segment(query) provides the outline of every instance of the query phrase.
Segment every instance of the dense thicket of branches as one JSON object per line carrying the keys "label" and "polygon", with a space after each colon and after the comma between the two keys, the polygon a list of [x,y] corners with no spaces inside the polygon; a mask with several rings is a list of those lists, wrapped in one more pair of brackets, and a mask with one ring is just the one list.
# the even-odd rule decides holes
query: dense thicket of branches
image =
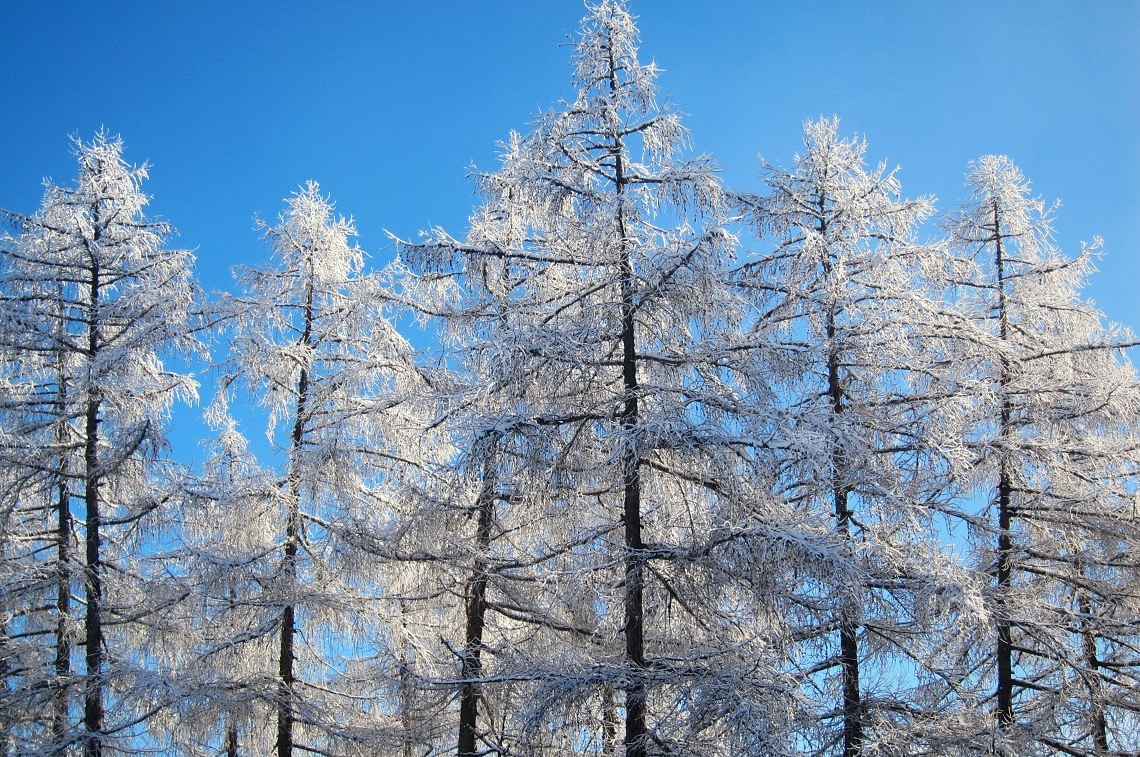
{"label": "dense thicket of branches", "polygon": [[[866,164],[867,143],[843,136],[836,118],[806,123],[803,149],[788,169],[765,164],[758,188],[729,191],[656,89],[657,69],[638,60],[638,32],[623,0],[590,5],[574,52],[573,95],[503,143],[500,167],[475,175],[481,200],[462,236],[434,228],[415,242],[398,241],[393,263],[370,273],[352,226],[311,181],[290,198],[277,224],[259,223],[273,261],[236,272],[237,287],[207,306],[192,282],[192,256],[164,245],[172,229],[143,215],[145,169],[126,164],[117,137],[74,142],[80,173],[73,187],[50,186],[34,214],[7,213],[0,272],[0,753],[608,755],[1135,754],[1140,748],[1140,434],[1140,382],[1124,354],[1133,338],[1080,297],[1100,241],[1069,257],[1053,243],[1052,216],[1008,157],[985,156],[970,166],[963,205],[940,212],[932,198],[905,199],[894,171]],[[165,440],[172,402],[194,398],[196,383],[168,365],[198,366],[216,387],[205,414],[217,433],[201,468],[186,470]],[[395,327],[414,315],[433,337],[418,354]],[[248,442],[241,428],[264,423],[269,445]],[[218,345],[220,362],[206,365],[199,340]]]}

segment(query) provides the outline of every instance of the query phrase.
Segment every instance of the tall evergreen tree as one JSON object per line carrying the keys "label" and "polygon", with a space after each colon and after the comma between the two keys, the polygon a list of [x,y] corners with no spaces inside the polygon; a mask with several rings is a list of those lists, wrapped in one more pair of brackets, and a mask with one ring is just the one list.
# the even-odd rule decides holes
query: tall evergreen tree
{"label": "tall evergreen tree", "polygon": [[781,419],[771,432],[778,441],[779,489],[786,500],[829,521],[849,570],[826,578],[820,595],[789,610],[799,629],[796,658],[812,705],[803,733],[809,748],[828,752],[837,740],[846,756],[938,740],[934,723],[949,704],[943,698],[926,702],[942,661],[932,654],[957,614],[932,612],[937,596],[972,593],[969,577],[946,556],[935,519],[949,493],[947,442],[953,438],[939,394],[945,384],[947,340],[961,321],[939,298],[949,283],[948,258],[940,248],[917,243],[917,225],[933,211],[929,199],[902,200],[898,178],[882,164],[871,170],[865,163],[866,142],[839,137],[836,118],[805,123],[804,149],[791,170],[765,166],[766,195],[742,195],[742,209],[758,231],[773,238],[774,250],[739,268],[737,282],[753,295],[757,310],[751,344],[741,352],[757,362],[753,371],[770,382]]}
{"label": "tall evergreen tree", "polygon": [[[35,512],[41,520],[22,533],[44,546],[25,553],[23,559],[40,563],[43,590],[54,596],[46,610],[20,616],[21,633],[27,640],[54,639],[47,669],[36,674],[48,685],[15,694],[26,698],[38,689],[52,692],[50,735],[31,733],[20,748],[60,748],[79,743],[86,755],[101,755],[105,748],[128,749],[142,722],[167,701],[147,664],[147,648],[158,637],[149,622],[157,613],[147,590],[148,570],[141,561],[140,539],[158,526],[167,507],[162,481],[165,419],[174,400],[194,398],[196,385],[189,377],[164,367],[163,356],[185,355],[197,348],[192,336],[195,290],[191,282],[192,254],[163,246],[172,228],[142,215],[148,198],[140,190],[148,169],[124,163],[121,140],[99,133],[91,143],[75,142],[80,174],[73,187],[49,186],[39,213],[22,220],[23,231],[8,252],[4,273],[3,340],[10,385],[25,389],[17,401],[20,420],[8,433],[8,455],[23,473],[13,494],[24,517]],[[72,639],[81,638],[82,666],[74,666]],[[71,553],[72,529],[77,529],[82,550]],[[82,586],[82,599],[72,602],[72,582]],[[72,616],[81,618],[82,632],[70,625]]]}
{"label": "tall evergreen tree", "polygon": [[[459,682],[461,755],[497,746],[477,741],[491,731],[485,720],[512,690],[526,719],[516,727],[515,748],[531,753],[617,752],[619,740],[626,755],[755,753],[784,749],[790,684],[778,671],[777,625],[758,587],[774,572],[766,557],[812,554],[821,565],[830,559],[823,535],[800,527],[802,518],[773,500],[766,472],[755,462],[756,439],[742,439],[730,409],[742,403],[722,361],[718,335],[735,322],[741,302],[725,279],[736,241],[722,226],[726,198],[709,159],[686,156],[689,138],[676,113],[656,100],[656,68],[637,61],[637,30],[623,2],[607,1],[590,8],[574,55],[576,95],[541,119],[530,134],[509,139],[498,172],[479,176],[485,200],[463,242],[438,231],[422,244],[405,246],[405,255],[420,277],[417,299],[425,309],[444,313],[474,369],[483,396],[468,403],[488,411],[459,432],[466,466],[483,484],[471,487],[470,565]],[[536,683],[509,689],[501,681]]]}
{"label": "tall evergreen tree", "polygon": [[1079,295],[1093,264],[1098,242],[1070,260],[1053,243],[1052,210],[1031,195],[1028,181],[1005,156],[985,156],[972,165],[968,178],[971,198],[948,222],[955,248],[976,266],[968,301],[977,329],[976,420],[967,427],[975,450],[975,482],[989,503],[976,522],[978,568],[992,575],[992,627],[973,643],[982,653],[983,684],[988,684],[998,735],[996,750],[1012,754],[1058,751],[1073,754],[1110,754],[1136,750],[1136,547],[1140,534],[1135,508],[1138,454],[1136,424],[1140,384],[1119,350],[1133,342],[1127,331],[1103,326],[1103,315]]}
{"label": "tall evergreen tree", "polygon": [[[260,560],[250,568],[259,574],[254,595],[234,599],[270,615],[253,624],[262,631],[240,642],[272,655],[272,689],[259,692],[276,724],[276,752],[283,757],[298,749],[377,749],[389,743],[388,701],[365,707],[367,696],[385,686],[369,660],[382,659],[388,646],[381,571],[351,547],[346,529],[362,522],[375,522],[389,494],[430,448],[431,436],[414,432],[422,426],[411,407],[420,377],[409,346],[385,318],[389,297],[379,276],[363,273],[364,253],[349,242],[355,231],[311,181],[288,200],[288,208],[276,226],[261,225],[265,237],[272,245],[276,266],[236,271],[242,291],[232,299],[229,320],[232,347],[213,412],[222,421],[234,390],[244,387],[268,413],[268,437],[277,440],[283,468],[278,488],[247,520]],[[264,644],[270,633],[274,639],[272,652]]]}

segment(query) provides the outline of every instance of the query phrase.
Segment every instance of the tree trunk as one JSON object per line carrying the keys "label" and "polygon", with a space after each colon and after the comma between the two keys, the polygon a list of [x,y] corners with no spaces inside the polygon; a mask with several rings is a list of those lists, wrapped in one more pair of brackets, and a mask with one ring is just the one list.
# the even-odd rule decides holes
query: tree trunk
{"label": "tree trunk", "polygon": [[[629,680],[625,687],[625,741],[626,757],[645,757],[647,750],[647,689],[640,672],[645,668],[644,633],[644,564],[641,511],[640,460],[634,441],[636,428],[639,422],[639,389],[636,348],[634,277],[623,207],[626,184],[623,141],[620,135],[614,135],[611,149],[614,159],[614,171],[621,286],[622,368],[624,403],[622,414],[622,429],[625,442],[621,463],[623,494],[622,518],[626,551],[624,578],[624,632],[626,640],[626,662],[630,665]],[[609,86],[612,94],[618,91],[617,70],[611,33],[609,41]]]}
{"label": "tree trunk", "polygon": [[[842,671],[843,702],[842,706],[844,755],[850,757],[861,754],[864,732],[860,679],[860,664],[858,646],[859,627],[856,611],[852,609],[849,602],[844,601],[840,613],[840,660]],[[837,533],[846,545],[850,540],[850,511],[848,503],[849,490],[843,480],[848,466],[841,448],[833,440],[832,460],[833,474],[832,494]],[[837,331],[835,307],[828,311],[827,334],[829,343],[828,366],[828,392],[833,418],[837,420],[843,409],[843,392],[839,366],[839,354],[834,345]]]}
{"label": "tree trunk", "polygon": [[646,753],[647,714],[646,709],[647,696],[646,685],[639,673],[645,668],[643,595],[644,587],[644,566],[641,510],[640,459],[634,441],[636,428],[639,421],[639,383],[637,373],[636,340],[634,309],[634,277],[621,205],[624,188],[622,143],[617,139],[615,152],[618,204],[618,227],[621,249],[622,377],[625,398],[622,419],[623,436],[626,440],[622,458],[624,539],[627,552],[624,579],[624,592],[626,659],[631,668],[629,683],[625,686],[626,722],[625,744],[627,757],[643,757]]}
{"label": "tree trunk", "polygon": [[493,455],[484,469],[485,476],[477,503],[476,561],[466,590],[466,618],[465,641],[462,663],[462,682],[460,690],[460,714],[457,757],[473,757],[479,753],[476,746],[478,734],[477,721],[481,687],[477,680],[483,676],[481,656],[486,610],[486,592],[488,580],[487,554],[490,546],[495,502],[495,462]]}
{"label": "tree trunk", "polygon": [[[7,690],[9,685],[8,678],[10,671],[8,660],[9,656],[9,636],[7,624],[0,621],[0,686]],[[16,723],[0,722],[0,755],[6,756],[11,753],[12,733]]]}
{"label": "tree trunk", "polygon": [[618,716],[612,687],[607,685],[603,688],[602,699],[602,714],[603,718],[602,743],[602,757],[616,757],[617,751],[617,738]]}
{"label": "tree trunk", "polygon": [[[52,727],[53,742],[62,745],[67,730],[71,648],[68,626],[70,615],[70,550],[71,520],[69,487],[66,476],[66,463],[61,464],[60,479],[57,490],[57,552],[56,643],[54,664],[55,686]],[[55,753],[62,756],[67,752],[61,745]]]}
{"label": "tree trunk", "polygon": [[[59,757],[66,756],[65,738],[68,727],[71,666],[71,644],[69,626],[71,611],[71,578],[70,554],[72,523],[70,488],[70,452],[68,448],[67,397],[67,381],[63,357],[59,356],[56,367],[58,385],[55,412],[56,432],[55,441],[59,450],[56,511],[57,567],[56,625],[55,636],[56,643],[54,664],[55,686],[52,720],[52,738],[58,749],[53,753]],[[64,297],[63,288],[61,284],[57,297],[59,311],[56,315],[62,331],[65,316],[62,305]]]}
{"label": "tree trunk", "polygon": [[237,721],[236,717],[231,715],[228,720],[225,741],[225,757],[238,757],[239,749]]}
{"label": "tree trunk", "polygon": [[[297,582],[297,559],[301,533],[300,490],[301,463],[299,457],[305,434],[305,418],[309,386],[308,366],[302,366],[298,376],[294,423],[291,434],[288,473],[288,516],[282,569],[284,584],[289,596],[283,609],[280,630],[277,714],[277,757],[291,757],[293,752],[294,696],[294,645],[296,633],[296,610],[293,597]],[[303,331],[298,343],[306,347],[310,345],[312,334],[313,308],[313,283],[311,270],[303,314]]]}
{"label": "tree trunk", "polygon": [[99,401],[89,401],[86,414],[86,426],[85,461],[87,470],[85,484],[86,524],[86,599],[85,632],[86,685],[84,709],[84,724],[87,735],[84,752],[87,757],[99,757],[101,753],[101,735],[104,714],[103,709],[102,652],[103,640],[102,621],[103,567],[101,561],[101,534],[97,446],[99,437]]}
{"label": "tree trunk", "polygon": [[[402,734],[402,751],[403,757],[415,757],[415,743],[412,735],[415,729],[415,721],[409,703],[413,690],[411,667],[412,658],[408,651],[408,644],[403,643],[399,655],[400,664],[399,671],[399,703]],[[399,605],[400,621],[402,638],[406,640],[410,637],[407,626],[407,604],[405,600],[400,600]]]}
{"label": "tree trunk", "polygon": [[1088,671],[1089,705],[1091,722],[1090,726],[1094,745],[1094,754],[1098,757],[1109,754],[1109,746],[1107,734],[1107,721],[1102,694],[1102,683],[1100,679],[1100,665],[1096,632],[1090,625],[1094,610],[1090,596],[1083,590],[1078,590],[1077,595],[1078,610],[1082,617],[1080,634],[1082,645],[1082,652]]}
{"label": "tree trunk", "polygon": [[[1008,359],[1003,351],[998,360],[998,387],[1000,402],[999,453],[1000,457],[997,495],[998,525],[996,580],[996,629],[997,633],[995,698],[997,703],[996,717],[1000,730],[1007,731],[1014,721],[1013,704],[1013,656],[1012,627],[1008,606],[1008,595],[1011,589],[1013,548],[1012,533],[1012,497],[1013,483],[1007,442],[1011,441],[1012,404],[1009,397],[1008,386],[1010,381]],[[993,204],[995,259],[998,295],[999,340],[1004,345],[1008,337],[1008,317],[1005,293],[1004,256],[1000,206],[996,198]]]}
{"label": "tree trunk", "polygon": [[[292,732],[294,716],[293,699],[293,688],[294,678],[293,665],[294,657],[293,648],[296,629],[295,608],[291,601],[283,608],[280,632],[277,711],[277,757],[291,757],[293,749]],[[287,530],[283,571],[286,585],[292,588],[296,582],[297,531],[295,513],[291,511]]]}
{"label": "tree trunk", "polygon": [[[104,707],[102,603],[103,589],[103,567],[101,559],[101,527],[100,496],[101,474],[98,455],[101,400],[94,386],[89,386],[85,412],[84,441],[84,499],[86,511],[85,568],[85,640],[84,757],[101,757]],[[100,298],[101,272],[96,255],[92,253],[87,320],[88,364],[95,366],[101,345],[99,302]],[[100,233],[99,206],[93,206],[94,243],[98,244]]]}

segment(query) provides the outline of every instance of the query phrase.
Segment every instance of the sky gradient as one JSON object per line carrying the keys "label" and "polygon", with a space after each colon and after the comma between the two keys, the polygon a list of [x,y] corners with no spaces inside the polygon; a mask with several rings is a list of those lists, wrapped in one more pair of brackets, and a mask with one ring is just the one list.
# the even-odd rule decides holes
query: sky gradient
{"label": "sky gradient", "polygon": [[[151,163],[151,214],[169,221],[181,232],[172,244],[196,250],[200,280],[209,289],[227,288],[233,263],[261,264],[269,251],[253,230],[254,216],[274,220],[287,195],[310,178],[357,222],[361,244],[380,265],[393,255],[385,230],[406,238],[435,223],[460,236],[475,202],[468,170],[496,168],[498,145],[512,129],[526,131],[533,116],[572,95],[569,40],[574,39],[584,7],[576,0],[513,0],[389,2],[44,2],[0,0],[0,69],[5,72],[0,121],[0,208],[32,214],[41,202],[43,177],[70,184],[76,174],[67,136],[89,138],[100,127],[123,136],[128,161]],[[758,0],[633,0],[642,35],[642,59],[659,63],[661,93],[686,114],[695,150],[715,156],[730,188],[758,191],[758,156],[788,166],[801,143],[804,119],[838,115],[842,134],[860,133],[869,141],[868,159],[899,166],[904,195],[936,195],[941,211],[958,205],[968,161],[987,153],[1005,153],[1017,162],[1042,198],[1064,202],[1056,220],[1059,244],[1071,254],[1096,234],[1106,239],[1100,270],[1085,291],[1113,320],[1140,330],[1140,148],[1140,3],[1121,0],[1090,2],[765,2]]]}

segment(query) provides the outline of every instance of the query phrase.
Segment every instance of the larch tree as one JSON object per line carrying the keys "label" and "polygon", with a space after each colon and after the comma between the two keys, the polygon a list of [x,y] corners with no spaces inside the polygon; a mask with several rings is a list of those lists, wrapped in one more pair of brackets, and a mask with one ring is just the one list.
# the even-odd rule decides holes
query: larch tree
{"label": "larch tree", "polygon": [[271,537],[278,531],[279,478],[257,461],[232,418],[217,417],[219,427],[200,471],[186,482],[180,504],[177,537],[165,560],[171,567],[168,592],[181,598],[168,615],[178,637],[169,639],[159,659],[177,674],[178,696],[171,708],[152,721],[151,734],[162,734],[181,755],[269,753],[275,739],[270,703],[274,681],[269,662],[274,659],[274,633],[280,616],[264,604],[275,599],[262,588],[277,570],[276,542]]}
{"label": "larch tree", "polygon": [[276,724],[275,752],[283,757],[298,749],[381,749],[397,727],[389,724],[391,703],[371,697],[388,684],[377,667],[389,646],[380,567],[352,547],[345,531],[363,522],[376,522],[393,490],[431,446],[431,436],[414,431],[422,426],[412,407],[420,378],[410,347],[385,317],[390,298],[380,276],[364,273],[364,253],[349,241],[356,231],[311,181],[288,200],[288,207],[276,226],[260,225],[274,252],[274,267],[237,269],[240,291],[229,304],[230,353],[212,413],[223,421],[232,393],[241,386],[267,411],[267,435],[276,441],[283,460],[279,487],[249,518],[250,525],[273,525],[254,530],[263,556],[272,560],[256,582],[259,592],[237,599],[272,615],[272,621],[254,624],[264,632],[250,635],[245,643],[261,648],[270,635],[271,689],[260,693]]}
{"label": "larch tree", "polygon": [[716,336],[734,324],[743,303],[726,277],[736,240],[722,225],[727,199],[709,159],[688,156],[688,135],[675,112],[657,101],[655,67],[637,61],[637,29],[624,3],[607,0],[589,8],[574,55],[576,95],[539,119],[532,133],[508,140],[499,171],[478,177],[485,201],[462,242],[438,230],[403,253],[420,278],[422,306],[448,315],[447,303],[469,298],[448,322],[471,360],[486,416],[469,413],[460,437],[461,462],[482,485],[471,487],[466,616],[459,657],[460,755],[499,747],[487,739],[492,705],[518,682],[514,748],[530,753],[723,754],[785,750],[790,681],[780,673],[775,626],[759,589],[772,572],[771,563],[794,554],[797,564],[829,560],[825,535],[802,526],[790,508],[784,519],[755,451],[761,441],[742,437],[729,409],[742,405]]}
{"label": "larch tree", "polygon": [[1053,242],[1052,209],[1031,195],[1028,181],[1007,157],[990,155],[976,161],[968,174],[969,201],[947,221],[954,247],[976,268],[965,299],[976,325],[975,421],[966,427],[974,453],[975,483],[987,505],[974,523],[977,567],[991,576],[992,623],[972,639],[982,673],[979,684],[993,687],[979,696],[992,705],[997,751],[1010,754],[1121,754],[1137,749],[1137,551],[1140,528],[1136,506],[1140,385],[1121,349],[1134,343],[1126,330],[1103,325],[1103,315],[1079,294],[1094,264],[1099,240],[1070,259]]}
{"label": "larch tree", "polygon": [[[53,743],[61,748],[67,741],[69,709],[78,687],[72,657],[76,635],[72,610],[76,536],[70,499],[74,486],[68,475],[75,462],[74,432],[67,415],[67,353],[55,348],[55,335],[45,335],[19,320],[26,302],[39,296],[55,299],[62,284],[22,270],[18,261],[44,241],[32,218],[14,217],[23,232],[19,238],[7,238],[0,284],[5,328],[2,393],[4,478],[0,533],[2,541],[3,597],[3,650],[0,655],[6,680],[19,682],[7,689],[3,709],[9,743]],[[49,716],[51,736],[47,736]]]}
{"label": "larch tree", "polygon": [[[73,187],[49,186],[38,214],[21,219],[22,233],[5,253],[3,343],[8,384],[25,390],[16,395],[22,420],[6,430],[6,451],[21,480],[15,493],[22,518],[37,512],[40,525],[21,530],[40,545],[23,556],[41,567],[43,590],[55,596],[34,614],[21,613],[17,622],[26,639],[53,638],[45,683],[55,704],[40,703],[52,722],[47,734],[30,731],[17,749],[63,750],[78,745],[87,756],[136,747],[146,720],[169,702],[160,673],[148,667],[148,649],[157,637],[152,621],[161,613],[147,588],[154,576],[143,560],[143,541],[158,530],[168,509],[170,467],[162,458],[165,420],[175,400],[195,398],[195,381],[164,366],[164,357],[185,357],[199,348],[192,335],[197,292],[191,280],[192,254],[164,247],[172,228],[142,215],[148,199],[141,189],[147,167],[131,167],[122,159],[123,141],[100,132],[91,143],[74,142],[80,175]],[[81,589],[81,597],[72,599],[73,584]],[[81,645],[81,666],[72,658]],[[82,547],[71,552],[74,537]]]}
{"label": "larch tree", "polygon": [[938,685],[943,663],[934,652],[953,634],[950,626],[971,603],[943,601],[948,597],[981,599],[969,576],[945,554],[937,526],[950,490],[955,426],[946,420],[962,415],[945,394],[948,340],[963,320],[940,300],[950,281],[949,258],[942,248],[917,243],[918,225],[933,212],[929,199],[903,200],[895,173],[865,165],[866,142],[839,137],[837,118],[805,123],[804,147],[791,171],[765,165],[766,194],[740,196],[742,211],[758,232],[773,241],[772,251],[745,262],[736,273],[736,282],[752,296],[756,310],[752,330],[739,341],[741,355],[756,362],[751,370],[769,383],[780,413],[771,435],[777,440],[778,490],[788,503],[830,521],[846,570],[809,586],[787,608],[798,637],[792,647],[808,705],[800,732],[804,748],[826,754],[836,749],[849,756],[923,743],[939,748],[936,723],[952,701],[950,688]]}

